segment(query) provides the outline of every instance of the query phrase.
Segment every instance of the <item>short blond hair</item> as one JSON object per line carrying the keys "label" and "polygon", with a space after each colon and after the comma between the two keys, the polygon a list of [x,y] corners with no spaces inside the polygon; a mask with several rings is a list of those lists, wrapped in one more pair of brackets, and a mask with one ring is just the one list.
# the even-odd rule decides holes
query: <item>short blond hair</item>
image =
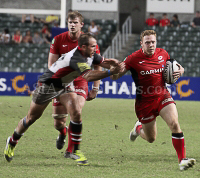
{"label": "short blond hair", "polygon": [[140,36],[140,40],[142,41],[144,36],[146,36],[155,35],[156,38],[156,33],[154,30],[146,30],[142,32]]}
{"label": "short blond hair", "polygon": [[68,14],[67,20],[71,19],[74,20],[75,18],[79,18],[80,19],[80,23],[82,23],[84,20],[84,16],[83,18],[82,14],[77,11],[70,11]]}

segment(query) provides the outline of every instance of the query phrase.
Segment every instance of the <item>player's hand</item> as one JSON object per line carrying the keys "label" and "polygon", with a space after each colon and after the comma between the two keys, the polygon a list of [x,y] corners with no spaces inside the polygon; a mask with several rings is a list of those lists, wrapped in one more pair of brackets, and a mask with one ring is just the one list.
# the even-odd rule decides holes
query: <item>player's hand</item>
{"label": "player's hand", "polygon": [[117,74],[123,72],[125,69],[125,63],[123,62],[118,63],[115,67],[114,67],[110,69],[111,73],[113,74]]}
{"label": "player's hand", "polygon": [[184,68],[179,64],[175,64],[179,67],[179,70],[173,73],[174,78],[178,78],[177,79],[181,77],[179,76],[182,76],[184,72]]}
{"label": "player's hand", "polygon": [[89,101],[90,101],[96,98],[98,91],[97,90],[93,90],[93,89],[89,91],[88,96],[86,100]]}
{"label": "player's hand", "polygon": [[109,64],[113,66],[116,66],[120,61],[116,59],[110,58],[111,59],[106,59],[103,61],[105,64]]}

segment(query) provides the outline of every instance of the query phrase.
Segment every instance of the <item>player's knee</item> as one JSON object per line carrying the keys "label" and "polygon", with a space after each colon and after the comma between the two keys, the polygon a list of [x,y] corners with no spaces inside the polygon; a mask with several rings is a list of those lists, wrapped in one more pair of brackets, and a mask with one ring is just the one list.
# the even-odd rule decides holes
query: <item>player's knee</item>
{"label": "player's knee", "polygon": [[56,120],[55,118],[54,123],[54,128],[58,130],[59,130],[64,127],[65,127],[66,122],[62,120]]}
{"label": "player's knee", "polygon": [[74,121],[80,121],[81,119],[81,110],[75,110],[72,114],[71,119]]}
{"label": "player's knee", "polygon": [[156,137],[150,137],[146,140],[150,143],[153,143],[156,139]]}
{"label": "player's knee", "polygon": [[174,121],[170,123],[170,128],[172,132],[176,133],[180,131],[180,126],[178,122]]}

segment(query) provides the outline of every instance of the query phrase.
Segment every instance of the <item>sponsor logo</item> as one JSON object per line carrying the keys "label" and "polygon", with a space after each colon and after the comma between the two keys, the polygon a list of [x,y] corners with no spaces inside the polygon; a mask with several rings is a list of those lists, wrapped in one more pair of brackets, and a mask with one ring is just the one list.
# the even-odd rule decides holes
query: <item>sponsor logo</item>
{"label": "sponsor logo", "polygon": [[160,73],[165,69],[163,68],[158,68],[160,69],[156,69],[144,71],[140,71],[140,74],[143,75],[147,75],[156,73]]}
{"label": "sponsor logo", "polygon": [[0,91],[6,91],[7,87],[6,83],[6,79],[4,78],[0,78]]}
{"label": "sponsor logo", "polygon": [[84,90],[80,89],[76,89],[74,90],[78,93],[82,93],[86,95],[86,92]]}
{"label": "sponsor logo", "polygon": [[24,81],[25,77],[25,75],[19,75],[17,76],[13,79],[12,80],[11,78],[12,84],[13,89],[17,92],[15,93],[20,93],[26,91],[27,89],[28,87],[29,89],[28,85],[25,85],[20,88],[19,86],[18,88],[18,81],[21,81],[19,80]]}
{"label": "sponsor logo", "polygon": [[162,101],[162,105],[168,102],[173,101],[174,101],[173,98],[168,98]]}
{"label": "sponsor logo", "polygon": [[146,118],[142,118],[141,120],[150,120],[154,118],[154,115],[151,116]]}
{"label": "sponsor logo", "polygon": [[88,69],[91,69],[90,66],[89,67],[87,63],[77,63],[79,70],[82,72]]}
{"label": "sponsor logo", "polygon": [[194,93],[195,92],[190,89],[188,89],[185,93],[182,89],[183,85],[189,85],[190,81],[189,78],[188,80],[184,80],[180,81],[177,85],[177,91],[180,96],[180,98],[184,97],[188,97]]}
{"label": "sponsor logo", "polygon": [[69,45],[62,45],[63,47],[67,47]]}
{"label": "sponsor logo", "polygon": [[141,64],[145,62],[146,61],[140,61],[139,64]]}
{"label": "sponsor logo", "polygon": [[160,62],[164,62],[163,56],[158,56],[158,60],[159,64]]}

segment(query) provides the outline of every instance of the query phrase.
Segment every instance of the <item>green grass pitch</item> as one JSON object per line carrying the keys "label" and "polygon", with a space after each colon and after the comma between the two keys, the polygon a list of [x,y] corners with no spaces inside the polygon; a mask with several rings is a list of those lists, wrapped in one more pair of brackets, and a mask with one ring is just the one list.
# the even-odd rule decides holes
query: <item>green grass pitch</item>
{"label": "green grass pitch", "polygon": [[26,115],[31,101],[31,97],[22,97],[0,96],[0,146],[1,150],[0,155],[0,177],[5,178],[69,178],[134,178],[138,177],[145,178],[188,178],[186,177],[196,178],[200,178],[200,153],[199,149],[200,137],[200,115],[199,110],[200,106],[200,102],[176,101],[179,114],[179,120],[181,128],[184,133],[186,144],[187,157],[191,157],[196,159],[198,164],[193,168],[182,172],[179,170],[177,157],[171,141],[171,133],[164,121],[159,116],[157,119],[158,134],[155,143],[148,143],[139,137],[134,143],[129,141],[129,134],[136,120],[134,109],[134,100],[116,99],[96,99],[90,102],[86,102],[82,115],[83,125],[83,140],[81,144],[81,149],[88,159],[90,165],[85,167],[77,166],[74,160],[64,158],[64,152],[67,145],[61,150],[57,150],[55,144],[58,133],[53,126],[53,119],[51,118],[52,110],[51,103],[48,107],[41,118],[33,124],[20,140],[15,150],[15,155],[13,160],[10,164],[5,160],[3,152],[5,145],[6,138],[12,134],[20,119]]}

